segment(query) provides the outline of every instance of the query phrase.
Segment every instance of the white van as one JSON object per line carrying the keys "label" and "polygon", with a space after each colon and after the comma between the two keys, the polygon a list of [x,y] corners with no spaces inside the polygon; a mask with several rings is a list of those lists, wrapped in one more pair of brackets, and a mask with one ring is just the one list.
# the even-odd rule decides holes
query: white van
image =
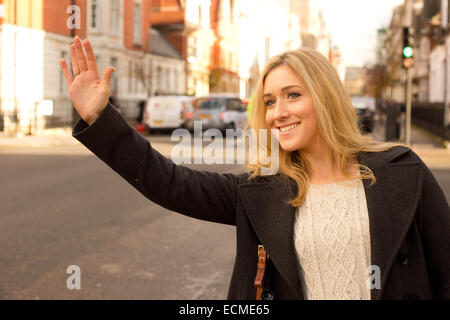
{"label": "white van", "polygon": [[155,96],[148,100],[144,114],[144,122],[148,129],[149,133],[150,133],[156,129],[171,129],[182,128],[184,127],[189,115],[192,115],[193,109],[193,97],[185,96]]}

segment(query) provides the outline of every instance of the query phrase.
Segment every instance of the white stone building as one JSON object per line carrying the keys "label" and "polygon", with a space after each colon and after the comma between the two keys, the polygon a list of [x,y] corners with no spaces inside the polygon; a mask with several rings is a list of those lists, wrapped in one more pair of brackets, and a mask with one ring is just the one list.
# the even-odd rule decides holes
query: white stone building
{"label": "white stone building", "polygon": [[252,1],[240,0],[240,58],[239,62],[240,90],[241,98],[249,97],[253,91],[255,85],[259,75],[268,60],[273,56],[282,52],[299,48],[302,44],[300,34],[300,27],[298,15],[294,13],[293,1],[287,0],[250,0]]}

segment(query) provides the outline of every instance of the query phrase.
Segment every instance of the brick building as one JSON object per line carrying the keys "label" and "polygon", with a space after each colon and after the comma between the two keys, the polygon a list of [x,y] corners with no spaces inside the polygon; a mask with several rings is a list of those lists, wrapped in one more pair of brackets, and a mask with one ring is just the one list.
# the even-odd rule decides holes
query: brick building
{"label": "brick building", "polygon": [[211,50],[215,40],[215,36],[211,26],[211,0],[188,0],[184,1],[172,0],[153,0],[152,5],[151,16],[152,26],[172,44],[186,62],[186,85],[187,93],[198,96],[209,94],[210,71],[211,61]]}
{"label": "brick building", "polygon": [[49,101],[53,106],[53,110],[46,108],[46,121],[48,125],[72,121],[72,108],[59,64],[60,58],[69,58],[69,47],[73,33],[82,37],[86,36],[85,30],[86,18],[83,14],[86,10],[86,0],[78,0],[79,11],[77,17],[81,30],[70,30],[67,25],[67,19],[70,15],[66,13],[72,4],[71,0],[1,0],[0,5],[1,18],[0,23],[0,109],[4,119],[4,131],[28,133],[43,126],[43,116],[38,117]]}
{"label": "brick building", "polygon": [[215,41],[212,50],[211,60],[210,87],[210,92],[220,92],[239,93],[239,60],[240,38],[239,22],[240,17],[239,2],[234,0],[212,0],[211,5],[211,27],[215,35]]}
{"label": "brick building", "polygon": [[[184,62],[180,57],[171,55],[170,62],[157,51],[151,49],[151,22],[150,17],[152,0],[0,0],[0,109],[6,131],[28,133],[44,126],[72,125],[77,118],[70,101],[65,82],[59,63],[60,58],[70,59],[69,47],[75,34],[91,40],[97,57],[99,71],[111,65],[117,68],[117,72],[113,75],[112,90],[127,118],[132,119],[138,116],[138,102],[155,93],[155,75],[159,70],[163,79],[166,75],[177,82],[166,90],[172,93],[185,93],[185,84],[176,79],[184,79]],[[43,105],[52,112],[39,116]]]}

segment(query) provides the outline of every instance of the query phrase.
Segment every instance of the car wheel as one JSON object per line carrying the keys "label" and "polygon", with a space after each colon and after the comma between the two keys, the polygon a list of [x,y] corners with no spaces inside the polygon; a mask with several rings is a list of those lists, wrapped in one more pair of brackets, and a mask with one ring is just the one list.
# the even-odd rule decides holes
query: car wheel
{"label": "car wheel", "polygon": [[229,123],[225,125],[222,130],[221,130],[224,137],[226,137],[226,130],[229,129],[233,129],[234,131],[235,127],[234,123]]}

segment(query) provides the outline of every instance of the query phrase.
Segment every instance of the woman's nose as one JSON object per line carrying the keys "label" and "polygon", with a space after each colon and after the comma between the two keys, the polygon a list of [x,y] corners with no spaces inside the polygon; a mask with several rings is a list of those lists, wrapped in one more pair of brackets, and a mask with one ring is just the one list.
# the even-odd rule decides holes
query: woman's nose
{"label": "woman's nose", "polygon": [[275,115],[276,119],[280,119],[289,117],[290,113],[287,105],[282,102],[278,102],[276,106]]}

